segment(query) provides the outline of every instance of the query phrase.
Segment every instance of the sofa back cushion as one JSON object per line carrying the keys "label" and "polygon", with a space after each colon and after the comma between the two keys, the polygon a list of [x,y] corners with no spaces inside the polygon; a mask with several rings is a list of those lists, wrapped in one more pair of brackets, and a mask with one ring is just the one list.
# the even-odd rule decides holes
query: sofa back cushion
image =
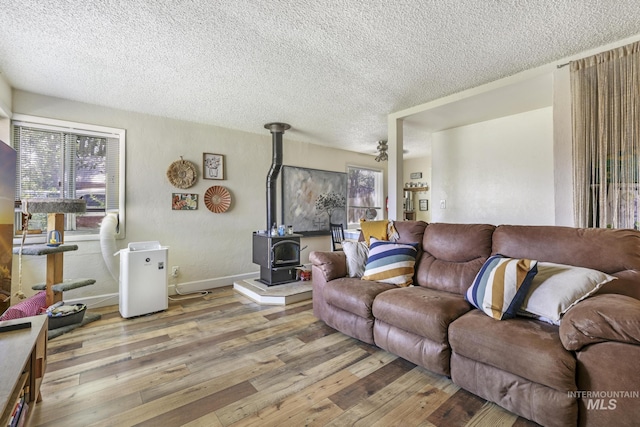
{"label": "sofa back cushion", "polygon": [[619,280],[614,280],[601,288],[600,293],[620,293],[640,299],[640,232],[635,230],[619,229],[578,228],[554,226],[526,226],[502,225],[497,227],[493,235],[492,253],[517,258],[527,258],[536,259],[541,262],[549,262],[593,269],[618,277]]}
{"label": "sofa back cushion", "polygon": [[431,223],[426,227],[422,240],[422,251],[417,262],[415,284],[429,288],[460,294],[464,294],[472,283],[476,275],[484,263],[491,254],[492,236],[495,226],[487,224],[461,224]]}
{"label": "sofa back cushion", "polygon": [[410,244],[419,243],[419,250],[421,250],[422,240],[423,240],[424,232],[427,226],[427,223],[423,221],[394,221],[394,226],[399,235],[398,242],[401,243]]}

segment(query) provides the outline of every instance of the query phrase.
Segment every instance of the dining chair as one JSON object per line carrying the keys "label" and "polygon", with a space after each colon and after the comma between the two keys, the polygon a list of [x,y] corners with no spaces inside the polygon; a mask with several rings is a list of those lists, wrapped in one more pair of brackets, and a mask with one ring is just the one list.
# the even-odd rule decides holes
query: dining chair
{"label": "dining chair", "polygon": [[344,234],[343,224],[338,224],[330,223],[331,239],[332,247],[332,251],[337,251],[342,250],[342,243],[345,239]]}

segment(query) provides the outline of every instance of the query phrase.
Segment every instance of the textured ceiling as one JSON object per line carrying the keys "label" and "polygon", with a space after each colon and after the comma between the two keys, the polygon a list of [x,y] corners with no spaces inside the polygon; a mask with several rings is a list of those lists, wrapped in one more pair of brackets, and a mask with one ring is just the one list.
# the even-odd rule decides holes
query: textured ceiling
{"label": "textured ceiling", "polygon": [[[3,0],[0,9],[0,71],[12,87],[37,93],[116,108],[265,134],[264,122],[285,121],[293,126],[287,134],[292,139],[372,153],[378,139],[386,139],[388,114],[549,63],[640,33],[640,3],[636,0],[609,1],[601,0],[426,0],[418,1],[274,0],[252,1],[158,0],[152,1],[94,0]],[[421,151],[415,145],[408,150]]]}

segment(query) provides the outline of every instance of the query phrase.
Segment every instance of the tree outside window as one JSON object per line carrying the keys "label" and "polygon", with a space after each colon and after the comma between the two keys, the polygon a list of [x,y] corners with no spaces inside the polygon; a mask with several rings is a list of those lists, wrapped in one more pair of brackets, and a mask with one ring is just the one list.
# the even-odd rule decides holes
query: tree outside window
{"label": "tree outside window", "polygon": [[350,225],[354,225],[359,224],[360,219],[374,220],[377,219],[383,219],[384,215],[382,208],[383,204],[382,171],[363,168],[353,166],[349,166],[347,171],[348,187],[348,197],[347,220]]}

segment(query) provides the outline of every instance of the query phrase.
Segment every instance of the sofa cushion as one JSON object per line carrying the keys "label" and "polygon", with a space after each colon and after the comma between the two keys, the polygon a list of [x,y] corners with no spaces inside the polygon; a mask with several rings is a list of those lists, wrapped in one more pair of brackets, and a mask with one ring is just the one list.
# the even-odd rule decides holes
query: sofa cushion
{"label": "sofa cushion", "polygon": [[394,225],[399,237],[397,241],[401,243],[419,243],[419,253],[421,249],[424,233],[428,223],[421,221],[395,221]]}
{"label": "sofa cushion", "polygon": [[507,258],[500,255],[494,255],[486,261],[480,271],[476,276],[472,285],[468,290],[465,297],[471,304],[493,318],[499,320],[515,317],[529,289],[532,280],[537,272],[537,260]]}
{"label": "sofa cushion", "polygon": [[310,262],[320,271],[321,271],[325,281],[330,281],[337,278],[343,277],[347,275],[346,258],[344,251],[329,252],[317,251],[312,251],[309,255]]}
{"label": "sofa cushion", "polygon": [[522,311],[537,316],[543,320],[558,325],[563,314],[580,301],[595,293],[600,287],[616,278],[596,270],[546,262],[539,262],[538,267],[538,273],[532,282],[527,296],[522,305]]}
{"label": "sofa cushion", "polygon": [[381,320],[388,324],[439,343],[446,343],[448,326],[453,320],[472,309],[463,296],[456,294],[419,287],[403,288],[393,289],[378,295],[373,303],[373,314],[376,320]]}
{"label": "sofa cushion", "polygon": [[347,271],[349,277],[356,277],[360,278],[364,273],[366,263],[368,258],[369,248],[365,242],[357,242],[344,240],[342,243],[342,247],[346,257]]}
{"label": "sofa cushion", "polygon": [[324,288],[324,297],[327,303],[346,311],[365,318],[372,318],[372,314],[371,310],[374,299],[377,295],[385,291],[396,288],[395,285],[378,282],[369,282],[356,278],[338,278],[326,284]]}
{"label": "sofa cushion", "polygon": [[493,252],[516,258],[532,258],[542,262],[551,262],[572,265],[589,268],[611,274],[629,270],[640,270],[640,234],[637,230],[621,229],[579,228],[555,226],[531,226],[499,225],[493,235]]}
{"label": "sofa cushion", "polygon": [[[567,392],[575,390],[556,390],[486,364],[462,356],[454,352],[451,356],[451,378],[455,384],[476,395],[493,402],[512,412],[546,427],[557,427],[578,426],[578,407],[576,399]],[[492,423],[485,419],[474,425],[500,425],[497,420]],[[513,426],[538,426],[538,424],[523,422],[516,422]],[[594,424],[594,426],[604,426],[608,424]],[[579,424],[582,426],[590,424]]]}
{"label": "sofa cushion", "polygon": [[572,353],[564,349],[559,337],[557,326],[530,319],[520,318],[498,321],[487,316],[478,310],[472,310],[451,323],[449,330],[449,340],[452,351],[470,359],[483,363],[524,378],[530,381],[545,385],[559,391],[576,390],[575,380],[576,360]]}
{"label": "sofa cushion", "polygon": [[562,343],[567,350],[577,351],[592,344],[610,341],[615,341],[640,346],[640,301],[624,295],[605,294],[592,297],[578,304],[566,313],[559,328],[559,332]]}
{"label": "sofa cushion", "polygon": [[418,263],[416,275],[417,284],[426,287],[464,295],[485,261],[491,254],[491,247],[492,233],[496,226],[485,224],[461,224],[431,223],[425,229],[422,246],[423,252]]}
{"label": "sofa cushion", "polygon": [[441,375],[450,375],[450,363],[451,351],[447,342],[439,341],[437,342],[389,324],[377,318],[374,320],[373,332],[374,344],[383,349],[415,364],[425,368],[434,373]]}
{"label": "sofa cushion", "polygon": [[363,280],[376,281],[393,284],[400,286],[409,286],[413,281],[414,269],[417,252],[417,244],[405,244],[382,241],[372,237],[365,271],[362,277]]}
{"label": "sofa cushion", "polygon": [[529,257],[539,261],[559,263],[594,269],[620,278],[604,286],[598,293],[618,293],[640,299],[640,272],[640,231],[629,229],[578,228],[554,226],[526,226],[502,225],[495,230],[493,237],[493,252],[516,258]]}
{"label": "sofa cushion", "polygon": [[[640,407],[638,395],[640,380],[640,371],[637,367],[640,359],[640,345],[630,345],[618,342],[604,342],[594,345],[588,345],[576,354],[577,362],[577,385],[579,390],[587,390],[596,392],[590,397],[584,395],[578,399],[580,426],[638,426],[640,418]],[[593,398],[594,395],[604,399],[600,401],[602,405],[597,405],[598,398]],[[615,409],[607,409],[614,403]]]}

